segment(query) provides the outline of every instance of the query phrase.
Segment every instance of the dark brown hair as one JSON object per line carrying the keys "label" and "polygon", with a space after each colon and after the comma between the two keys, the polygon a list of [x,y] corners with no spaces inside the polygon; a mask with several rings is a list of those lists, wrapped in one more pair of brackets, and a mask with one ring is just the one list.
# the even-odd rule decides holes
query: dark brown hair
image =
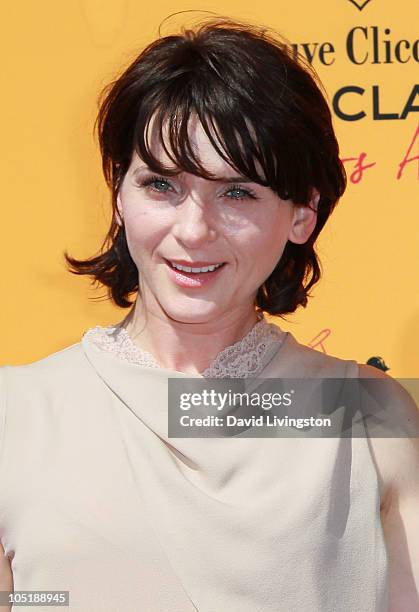
{"label": "dark brown hair", "polygon": [[[104,176],[112,194],[113,218],[99,255],[85,260],[78,260],[64,253],[70,272],[91,276],[94,282],[107,286],[109,298],[117,305],[124,308],[131,306],[128,296],[138,290],[140,273],[129,253],[124,227],[116,223],[118,189],[130,165],[133,151],[156,173],[171,175],[152,155],[144,133],[153,114],[163,147],[162,126],[167,125],[171,151],[166,151],[179,169],[212,180],[213,176],[204,169],[196,158],[188,140],[188,122],[192,114],[197,114],[208,137],[219,154],[242,175],[270,188],[283,199],[291,198],[294,203],[310,205],[313,186],[320,193],[316,227],[305,244],[287,243],[282,256],[274,270],[258,290],[255,305],[274,316],[294,312],[299,305],[306,306],[309,289],[321,278],[321,268],[314,249],[315,241],[346,186],[346,178],[332,124],[331,114],[320,84],[313,70],[300,58],[295,58],[282,37],[256,26],[221,18],[202,22],[192,29],[183,29],[180,34],[159,38],[144,49],[125,71],[102,92],[96,125],[100,146]],[[255,159],[263,169],[263,178],[256,171]]]}

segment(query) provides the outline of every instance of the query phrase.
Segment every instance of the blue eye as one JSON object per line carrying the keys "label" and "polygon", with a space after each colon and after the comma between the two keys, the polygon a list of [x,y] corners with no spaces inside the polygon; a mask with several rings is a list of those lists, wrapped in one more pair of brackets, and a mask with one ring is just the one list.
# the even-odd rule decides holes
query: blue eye
{"label": "blue eye", "polygon": [[153,190],[158,191],[156,192],[164,193],[171,189],[171,185],[167,180],[162,177],[156,176],[154,175],[147,179],[142,182],[142,186],[145,187],[151,186]]}
{"label": "blue eye", "polygon": [[246,189],[243,188],[238,185],[233,185],[226,193],[226,194],[231,193],[235,193],[235,195],[231,197],[229,196],[230,199],[239,200],[247,198],[256,199],[257,199],[256,195],[253,191]]}

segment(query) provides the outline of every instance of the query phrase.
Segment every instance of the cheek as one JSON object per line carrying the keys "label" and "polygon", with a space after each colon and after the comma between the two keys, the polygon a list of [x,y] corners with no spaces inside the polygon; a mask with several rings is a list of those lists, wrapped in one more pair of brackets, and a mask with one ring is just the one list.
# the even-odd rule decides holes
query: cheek
{"label": "cheek", "polygon": [[288,239],[288,232],[286,228],[276,223],[273,219],[271,224],[262,224],[257,227],[253,227],[243,231],[236,235],[230,235],[231,242],[235,244],[235,249],[242,262],[246,262],[255,267],[255,272],[258,270],[266,272],[267,270],[271,271],[278,262],[282,254]]}
{"label": "cheek", "polygon": [[147,258],[161,242],[167,233],[167,229],[170,224],[166,216],[161,214],[161,211],[141,211],[127,207],[124,214],[124,220],[127,242],[130,253],[135,262]]}

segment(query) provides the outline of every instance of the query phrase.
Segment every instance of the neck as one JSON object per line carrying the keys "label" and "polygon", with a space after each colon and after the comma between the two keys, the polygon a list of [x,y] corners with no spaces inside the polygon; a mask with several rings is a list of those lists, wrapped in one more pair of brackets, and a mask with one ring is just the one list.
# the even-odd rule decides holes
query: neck
{"label": "neck", "polygon": [[135,305],[126,318],[121,322],[121,326],[125,328],[134,342],[141,349],[151,353],[163,368],[189,373],[202,373],[222,350],[240,340],[251,330],[258,321],[258,317],[253,306],[243,309],[238,308],[209,321],[196,323],[186,323],[174,320],[163,314],[150,309],[145,311],[138,297]]}

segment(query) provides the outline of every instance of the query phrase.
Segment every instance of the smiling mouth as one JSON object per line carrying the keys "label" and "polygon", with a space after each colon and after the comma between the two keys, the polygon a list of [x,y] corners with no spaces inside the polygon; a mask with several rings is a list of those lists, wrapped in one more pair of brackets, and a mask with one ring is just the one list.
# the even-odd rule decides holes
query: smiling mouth
{"label": "smiling mouth", "polygon": [[193,274],[197,274],[208,273],[213,272],[224,266],[226,262],[217,263],[213,264],[209,264],[202,266],[197,266],[192,263],[188,266],[179,264],[175,262],[169,261],[171,260],[166,260],[166,262],[171,268],[180,272],[188,273]]}

